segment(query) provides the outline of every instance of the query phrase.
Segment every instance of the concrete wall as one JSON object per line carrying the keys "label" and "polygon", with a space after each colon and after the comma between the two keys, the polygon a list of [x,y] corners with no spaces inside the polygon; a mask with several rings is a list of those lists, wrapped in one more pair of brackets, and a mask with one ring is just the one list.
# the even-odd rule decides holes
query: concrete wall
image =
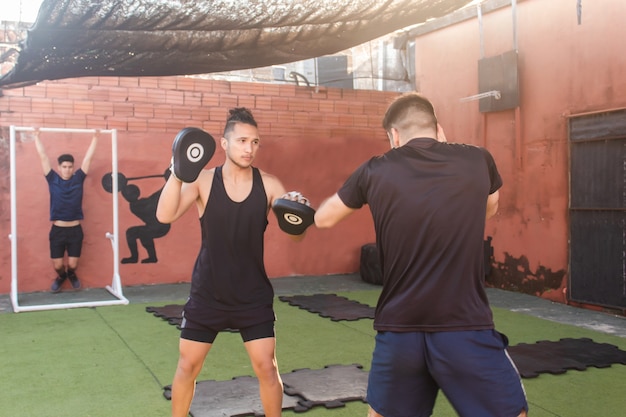
{"label": "concrete wall", "polygon": [[[416,33],[416,53],[417,83],[420,90],[434,101],[449,140],[486,146],[494,155],[504,181],[501,194],[499,214],[487,224],[487,234],[493,237],[494,271],[489,280],[495,285],[565,302],[568,264],[568,150],[568,115],[626,107],[626,55],[622,53],[626,27],[622,22],[626,12],[626,2],[615,0],[599,2],[583,2],[581,21],[578,25],[576,2],[568,0],[517,1],[517,29],[519,64],[520,105],[517,109],[480,114],[478,101],[460,102],[461,98],[478,94],[478,64],[481,49],[479,21],[476,17],[445,25],[431,31],[422,28]],[[514,49],[513,35],[514,31],[511,2],[487,1],[485,9],[498,3],[510,5],[482,15],[484,57],[491,57]]]}
{"label": "concrete wall", "polygon": [[[304,193],[316,207],[342,184],[352,170],[365,160],[388,149],[386,136],[380,124],[385,108],[395,93],[348,90],[202,80],[187,77],[139,78],[102,77],[59,80],[3,92],[0,103],[0,234],[3,240],[0,256],[0,294],[10,291],[10,206],[9,179],[9,126],[105,129],[118,129],[118,170],[128,178],[163,174],[170,163],[172,139],[180,129],[187,126],[201,127],[219,139],[229,107],[244,106],[252,109],[259,123],[262,145],[254,165],[279,177],[288,190],[295,189]],[[311,227],[302,243],[295,243],[279,230],[272,213],[266,237],[266,266],[270,277],[294,275],[348,273],[358,271],[361,245],[375,241],[369,211],[365,208],[332,230],[319,231]],[[47,291],[54,276],[49,259],[48,234],[50,226],[48,192],[31,134],[19,134],[16,146],[19,292]],[[85,287],[102,287],[110,283],[113,271],[113,256],[110,242],[104,235],[112,230],[112,195],[103,188],[101,178],[112,169],[111,136],[103,134],[85,185],[83,228],[86,236],[78,274]],[[147,253],[139,242],[139,262],[119,265],[123,285],[153,284],[188,281],[199,246],[200,234],[197,211],[191,210],[174,224],[168,234],[155,240],[158,263],[141,264]],[[54,167],[58,153],[73,152],[79,166],[91,136],[79,134],[41,133]],[[120,259],[130,256],[124,233],[131,227],[146,224],[131,211],[130,203],[119,194]],[[158,177],[128,182],[140,188],[140,199],[147,198],[163,186],[164,178]],[[223,162],[223,153],[219,148],[209,167]]]}

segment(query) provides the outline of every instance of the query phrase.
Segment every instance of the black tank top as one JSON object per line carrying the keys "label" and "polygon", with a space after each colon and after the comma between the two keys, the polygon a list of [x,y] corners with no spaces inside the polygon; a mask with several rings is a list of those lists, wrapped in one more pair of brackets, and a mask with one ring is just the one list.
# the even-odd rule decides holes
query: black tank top
{"label": "black tank top", "polygon": [[259,170],[253,167],[253,184],[250,194],[241,202],[232,201],[225,190],[221,167],[216,167],[210,195],[204,213],[200,219],[202,236],[202,245],[194,267],[192,278],[190,297],[196,305],[204,305],[223,310],[244,310],[273,303],[273,289],[264,268],[264,235],[267,225],[267,197]]}

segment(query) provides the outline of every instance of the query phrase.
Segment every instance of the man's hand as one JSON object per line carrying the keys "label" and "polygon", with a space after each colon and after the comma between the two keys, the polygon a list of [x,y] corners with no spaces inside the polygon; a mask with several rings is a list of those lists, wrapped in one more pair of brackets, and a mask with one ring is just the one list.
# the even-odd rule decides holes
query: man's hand
{"label": "man's hand", "polygon": [[296,191],[291,191],[284,194],[279,198],[282,199],[293,201],[310,206],[310,202],[309,202],[308,198],[304,197],[300,192]]}

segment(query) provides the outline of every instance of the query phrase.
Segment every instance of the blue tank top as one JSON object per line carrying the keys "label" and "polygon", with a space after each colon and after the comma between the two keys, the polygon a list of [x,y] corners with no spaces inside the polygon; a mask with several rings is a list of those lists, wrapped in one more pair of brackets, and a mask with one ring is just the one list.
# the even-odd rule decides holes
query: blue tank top
{"label": "blue tank top", "polygon": [[253,184],[250,194],[241,202],[232,201],[225,190],[221,167],[216,167],[210,194],[204,213],[200,219],[202,238],[201,248],[193,270],[190,297],[195,303],[223,310],[245,310],[273,303],[274,292],[264,267],[264,233],[268,224],[267,215],[268,200],[259,170],[253,167]]}
{"label": "blue tank top", "polygon": [[51,169],[45,177],[48,183],[50,195],[50,221],[58,220],[67,221],[81,220],[84,218],[82,209],[83,185],[86,175],[81,169],[77,169],[70,179],[66,180],[62,179],[58,173]]}

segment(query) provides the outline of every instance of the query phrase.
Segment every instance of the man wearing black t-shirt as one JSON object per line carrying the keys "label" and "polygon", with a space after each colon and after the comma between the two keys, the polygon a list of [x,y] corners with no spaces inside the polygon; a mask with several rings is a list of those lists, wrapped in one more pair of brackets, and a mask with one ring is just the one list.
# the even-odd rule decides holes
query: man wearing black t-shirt
{"label": "man wearing black t-shirt", "polygon": [[484,270],[483,245],[485,221],[496,213],[502,182],[491,153],[481,147],[447,142],[429,100],[416,93],[408,93],[398,97],[388,108],[383,121],[392,149],[383,155],[371,159],[360,166],[336,193],[324,202],[315,215],[316,227],[329,228],[367,203],[372,213],[383,276],[383,287],[377,304],[374,325],[377,332],[369,380],[367,397],[370,417],[430,416],[440,388],[460,416],[503,417],[525,416],[528,407],[521,380],[506,351],[507,338],[495,330],[491,312],[483,285]]}
{"label": "man wearing black t-shirt", "polygon": [[[35,134],[35,142],[45,177],[47,181],[50,195],[50,219],[52,226],[49,234],[50,246],[50,251],[53,267],[57,275],[51,287],[51,292],[59,292],[64,282],[69,279],[73,289],[80,289],[80,282],[75,272],[77,268],[82,249],[83,233],[80,221],[84,218],[82,209],[83,187],[84,180],[89,170],[97,144],[97,135],[93,136],[91,143],[84,157],[80,168],[75,171],[73,155],[69,154],[63,154],[58,157],[58,173],[51,168],[50,162],[37,130]],[[67,266],[63,261],[67,252]]]}

